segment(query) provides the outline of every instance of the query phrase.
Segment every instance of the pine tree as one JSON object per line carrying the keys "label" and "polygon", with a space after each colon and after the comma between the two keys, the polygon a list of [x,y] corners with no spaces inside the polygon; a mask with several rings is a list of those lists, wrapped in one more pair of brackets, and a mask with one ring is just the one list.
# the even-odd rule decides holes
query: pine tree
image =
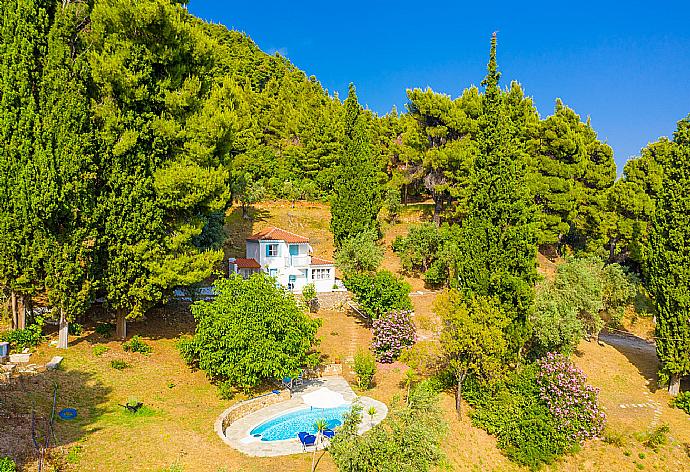
{"label": "pine tree", "polygon": [[669,394],[678,395],[681,376],[690,374],[690,296],[688,290],[690,286],[690,192],[690,145],[685,134],[690,121],[690,115],[679,123],[671,152],[659,163],[663,171],[662,184],[657,198],[649,236],[649,255],[646,263],[645,274],[656,305],[656,338],[657,354],[662,364],[661,375],[669,379]]}
{"label": "pine tree", "polygon": [[457,247],[453,273],[457,276],[450,284],[480,296],[493,296],[499,299],[509,313],[514,317],[512,325],[514,349],[519,349],[524,329],[524,321],[533,304],[536,269],[536,212],[525,184],[525,157],[516,142],[499,83],[500,74],[496,62],[496,34],[492,38],[488,73],[482,84],[486,87],[482,100],[482,111],[479,120],[478,151],[474,168],[474,193],[467,218],[463,222],[457,238]]}
{"label": "pine tree", "polygon": [[379,176],[373,160],[366,114],[361,108],[358,102],[354,85],[350,84],[348,97],[344,102],[343,125],[343,149],[340,159],[337,179],[331,205],[331,228],[336,246],[345,240],[367,230],[372,230],[379,235],[377,216],[382,206]]}

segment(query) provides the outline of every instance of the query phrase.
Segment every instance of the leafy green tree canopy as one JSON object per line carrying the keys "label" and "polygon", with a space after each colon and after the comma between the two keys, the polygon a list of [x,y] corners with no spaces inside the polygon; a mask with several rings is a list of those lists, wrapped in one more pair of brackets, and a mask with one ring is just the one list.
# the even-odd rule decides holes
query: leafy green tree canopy
{"label": "leafy green tree canopy", "polygon": [[197,301],[190,307],[197,323],[194,338],[182,342],[180,347],[184,358],[191,364],[196,365],[215,381],[226,381],[241,388],[250,388],[265,380],[297,375],[302,368],[314,365],[318,360],[318,355],[313,351],[320,320],[311,318],[300,308],[292,294],[277,286],[272,278],[261,273],[253,275],[246,280],[236,275],[217,281],[215,285],[216,298],[212,301]]}

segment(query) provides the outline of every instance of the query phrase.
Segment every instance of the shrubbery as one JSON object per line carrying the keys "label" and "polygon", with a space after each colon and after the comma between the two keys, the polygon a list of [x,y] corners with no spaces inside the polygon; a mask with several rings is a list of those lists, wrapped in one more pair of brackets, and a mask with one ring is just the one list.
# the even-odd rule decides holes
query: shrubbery
{"label": "shrubbery", "polygon": [[318,300],[316,288],[314,283],[308,283],[303,287],[302,292],[302,298],[304,302],[308,308],[310,312],[314,312],[318,311]]}
{"label": "shrubbery", "polygon": [[110,337],[111,333],[115,330],[115,327],[110,323],[98,323],[95,329],[95,332],[103,337]]}
{"label": "shrubbery", "polygon": [[405,471],[425,472],[442,462],[441,442],[447,430],[443,415],[437,404],[437,395],[425,381],[412,389],[406,405],[396,401],[391,405],[388,415],[381,423],[362,435],[358,435],[358,428],[362,420],[362,406],[355,403],[350,413],[344,415],[344,423],[331,443],[329,450],[339,470],[353,472]]}
{"label": "shrubbery", "polygon": [[387,271],[381,271],[374,274],[354,274],[344,280],[345,285],[354,295],[355,300],[369,317],[376,319],[392,310],[410,310],[412,306],[409,294],[411,289],[409,284]]}
{"label": "shrubbery", "polygon": [[673,406],[680,409],[684,411],[690,415],[690,391],[685,391],[687,392],[682,392],[677,395],[672,401]]}
{"label": "shrubbery", "polygon": [[520,464],[535,468],[544,463],[548,464],[567,451],[570,444],[565,434],[559,431],[557,421],[540,398],[539,387],[536,382],[536,366],[529,366],[520,371],[514,372],[503,382],[498,383],[491,389],[487,390],[473,382],[466,382],[465,397],[475,408],[471,416],[474,425],[483,428],[489,433],[497,436],[499,446],[510,459]]}
{"label": "shrubbery", "polygon": [[534,312],[530,318],[533,331],[533,346],[536,356],[551,351],[556,351],[569,354],[586,333],[596,338],[605,324],[603,315],[607,316],[611,325],[618,325],[623,315],[625,307],[633,302],[638,292],[639,280],[617,264],[606,265],[596,257],[587,258],[571,258],[559,266],[554,280],[543,284],[538,288]]}
{"label": "shrubbery", "polygon": [[0,472],[16,472],[16,464],[11,458],[7,457],[0,457]]}
{"label": "shrubbery", "polygon": [[77,336],[81,336],[83,333],[83,325],[73,322],[68,324],[68,333],[71,335]]}
{"label": "shrubbery", "polygon": [[152,347],[144,342],[140,335],[135,335],[127,342],[123,343],[123,347],[124,351],[129,352],[135,352],[147,355],[152,352]]}
{"label": "shrubbery", "polygon": [[510,459],[534,469],[545,463],[550,464],[561,455],[576,449],[583,440],[601,434],[605,423],[605,417],[598,407],[596,389],[586,385],[584,375],[563,356],[552,354],[535,364],[531,364],[509,374],[506,379],[487,388],[472,378],[465,383],[465,399],[476,408],[470,415],[474,424],[497,436],[498,444]]}
{"label": "shrubbery", "polygon": [[376,363],[373,355],[368,351],[360,350],[355,353],[353,368],[357,376],[358,387],[363,390],[367,390],[371,387],[376,370]]}
{"label": "shrubbery", "polygon": [[44,323],[43,318],[37,317],[34,323],[28,326],[24,329],[11,330],[0,335],[0,340],[9,343],[10,351],[21,352],[23,349],[37,346],[43,340],[42,329]]}
{"label": "shrubbery", "polygon": [[394,311],[383,315],[373,322],[373,336],[372,349],[376,355],[378,361],[384,363],[391,363],[398,358],[402,350],[413,345],[416,340],[416,329],[408,311]]}
{"label": "shrubbery", "polygon": [[545,401],[554,417],[558,420],[559,430],[565,434],[572,441],[578,442],[599,436],[602,432],[605,425],[606,415],[599,409],[598,398],[598,389],[586,384],[586,375],[562,354],[549,353],[538,361],[537,383],[540,388],[540,398]]}
{"label": "shrubbery", "polygon": [[111,360],[111,367],[117,370],[123,370],[127,368],[131,367],[128,363],[123,360],[119,359],[113,359],[115,360]]}
{"label": "shrubbery", "polygon": [[374,230],[366,230],[344,240],[343,240],[335,255],[337,265],[347,277],[351,274],[362,272],[373,272],[377,270],[383,260],[384,254],[384,249],[377,243],[378,235]]}

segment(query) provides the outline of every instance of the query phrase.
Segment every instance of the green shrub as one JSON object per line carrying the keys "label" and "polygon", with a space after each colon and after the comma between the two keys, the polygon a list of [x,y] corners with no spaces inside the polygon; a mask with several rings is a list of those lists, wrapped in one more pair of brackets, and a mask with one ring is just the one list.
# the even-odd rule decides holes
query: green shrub
{"label": "green shrub", "polygon": [[18,329],[9,331],[4,333],[0,336],[0,340],[4,341],[9,343],[10,350],[14,352],[21,352],[23,349],[37,346],[43,340],[42,329],[44,323],[43,318],[37,317],[34,323],[28,326],[24,329]]}
{"label": "green shrub", "polygon": [[123,360],[117,359],[115,359],[111,361],[111,367],[118,370],[122,370],[131,366]]}
{"label": "green shrub", "polygon": [[685,391],[687,392],[682,392],[677,395],[671,402],[673,406],[680,409],[684,411],[690,415],[690,391]]}
{"label": "green shrub", "polygon": [[447,426],[435,392],[423,381],[411,390],[407,403],[395,401],[391,404],[388,415],[382,422],[363,435],[358,434],[358,429],[362,419],[362,406],[358,402],[353,403],[352,411],[345,414],[343,423],[328,449],[339,470],[370,472],[368,471],[408,471],[427,472],[442,462],[443,458],[441,447],[442,441],[447,431]]}
{"label": "green shrub", "polygon": [[335,257],[337,265],[346,276],[352,274],[362,272],[372,272],[377,270],[383,260],[384,254],[384,249],[377,243],[378,235],[374,230],[368,230],[357,234],[344,240],[337,251]]}
{"label": "green shrub", "polygon": [[653,431],[648,434],[647,438],[644,442],[644,445],[657,452],[660,447],[666,444],[668,439],[667,436],[670,431],[669,425],[661,425]]}
{"label": "green shrub", "polygon": [[68,331],[70,335],[77,336],[79,336],[83,334],[83,325],[80,324],[75,322],[69,323],[68,330]]}
{"label": "green shrub", "polygon": [[400,187],[394,185],[390,185],[385,189],[383,205],[386,211],[386,218],[388,222],[393,223],[397,222],[400,211],[402,207]]}
{"label": "green shrub", "polygon": [[304,286],[302,290],[302,298],[304,302],[308,308],[310,312],[314,312],[318,311],[318,303],[317,292],[314,283],[309,283]]}
{"label": "green shrub", "polygon": [[354,356],[354,370],[357,376],[358,385],[360,389],[365,390],[370,389],[376,370],[376,360],[371,352],[359,349]]}
{"label": "green shrub", "polygon": [[411,288],[409,284],[388,271],[381,271],[374,274],[355,274],[345,279],[345,285],[353,294],[355,299],[365,313],[373,319],[394,310],[409,310],[413,308],[409,295]]}
{"label": "green shrub", "polygon": [[16,465],[14,461],[10,458],[8,457],[1,457],[0,460],[0,472],[16,472]]}
{"label": "green shrub", "polygon": [[227,382],[221,382],[218,386],[218,394],[221,399],[226,400],[232,400],[236,394],[237,390],[231,383],[226,381]]}
{"label": "green shrub", "polygon": [[540,393],[536,378],[536,366],[530,365],[519,371],[513,373],[503,382],[498,383],[492,388],[482,388],[479,384],[466,380],[465,391],[465,399],[476,408],[471,414],[472,423],[497,437],[499,446],[511,460],[534,469],[545,463],[550,464],[560,456],[575,446],[566,433],[559,431],[559,423],[551,413],[548,407],[540,398]]}
{"label": "green shrub", "polygon": [[110,323],[100,323],[96,325],[95,331],[96,333],[106,338],[111,336],[111,334],[115,329],[115,327]]}
{"label": "green shrub", "polygon": [[147,355],[152,352],[152,347],[144,342],[142,338],[138,335],[134,335],[128,342],[123,343],[123,349],[127,352],[135,352]]}
{"label": "green shrub", "polygon": [[93,354],[98,357],[99,357],[109,350],[110,349],[106,346],[101,345],[97,345],[93,347]]}
{"label": "green shrub", "polygon": [[73,464],[74,464],[78,463],[83,449],[81,445],[77,445],[71,448],[70,448],[66,457],[67,462]]}
{"label": "green shrub", "polygon": [[626,443],[625,436],[624,434],[607,428],[604,432],[603,441],[606,443],[619,448],[624,447]]}

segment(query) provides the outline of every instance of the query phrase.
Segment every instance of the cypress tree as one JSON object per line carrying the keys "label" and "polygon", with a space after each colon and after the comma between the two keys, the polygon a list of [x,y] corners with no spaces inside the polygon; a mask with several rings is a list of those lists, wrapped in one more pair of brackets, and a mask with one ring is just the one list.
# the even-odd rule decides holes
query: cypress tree
{"label": "cypress tree", "polygon": [[380,184],[372,155],[367,119],[358,102],[354,85],[350,84],[348,97],[344,102],[343,125],[343,149],[340,159],[337,179],[331,204],[331,228],[336,246],[339,247],[343,240],[367,230],[372,230],[379,235],[377,216],[381,208],[381,195]]}
{"label": "cypress tree", "polygon": [[68,322],[84,313],[90,302],[93,284],[93,251],[97,235],[94,218],[97,169],[94,154],[88,93],[89,69],[79,28],[86,23],[89,9],[86,3],[68,2],[57,6],[51,29],[48,35],[47,53],[40,93],[41,123],[37,148],[31,167],[35,180],[34,208],[40,225],[34,236],[43,244],[42,263],[48,300],[60,313],[59,348],[67,348]]}
{"label": "cypress tree", "polygon": [[661,362],[661,378],[669,378],[669,394],[678,395],[681,376],[690,374],[690,274],[690,181],[690,145],[685,134],[690,123],[690,115],[679,123],[674,138],[673,149],[659,163],[663,171],[662,182],[657,198],[649,236],[649,251],[645,272],[648,283],[656,305],[656,342],[657,354]]}
{"label": "cypress tree", "polygon": [[45,54],[45,41],[52,2],[36,0],[7,0],[0,3],[1,24],[0,29],[0,275],[4,287],[10,291],[14,327],[24,327],[24,307],[18,308],[17,301],[33,294],[41,287],[40,279],[39,242],[33,235],[38,226],[32,202],[37,191],[31,163],[36,146],[36,131],[40,114],[38,93],[41,76],[41,63]]}
{"label": "cypress tree", "polygon": [[456,276],[450,283],[472,294],[497,297],[513,319],[511,340],[516,351],[521,347],[524,333],[524,322],[533,302],[536,273],[536,211],[525,183],[525,156],[515,141],[515,135],[499,85],[499,74],[496,61],[496,34],[492,38],[488,73],[482,84],[486,87],[482,100],[482,112],[479,118],[478,153],[475,161],[473,186],[475,193],[470,203],[469,213],[463,222],[457,238],[457,249],[453,271]]}

